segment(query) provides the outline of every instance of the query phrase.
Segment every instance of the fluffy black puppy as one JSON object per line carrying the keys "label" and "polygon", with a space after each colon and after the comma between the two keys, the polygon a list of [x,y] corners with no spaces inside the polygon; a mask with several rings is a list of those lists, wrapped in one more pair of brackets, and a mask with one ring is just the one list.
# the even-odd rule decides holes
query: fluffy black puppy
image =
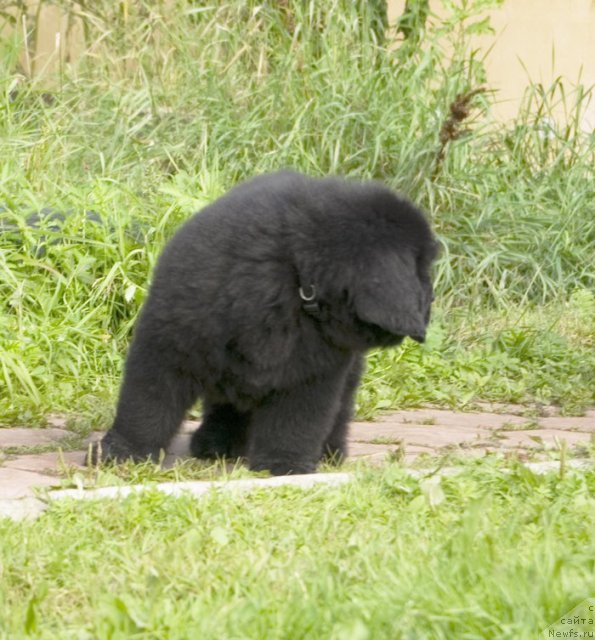
{"label": "fluffy black puppy", "polygon": [[171,441],[189,407],[200,397],[204,400],[204,421],[192,437],[191,450],[196,457],[246,456],[252,469],[280,474],[313,472],[323,455],[339,461],[346,455],[346,433],[365,352],[372,347],[397,345],[407,336],[423,341],[433,296],[429,270],[437,248],[425,217],[411,204],[377,183],[355,184],[337,178],[313,179],[289,171],[257,178],[235,188],[186,222],[166,247],[162,255],[129,352],[115,422],[91,457],[115,460],[153,458]]}

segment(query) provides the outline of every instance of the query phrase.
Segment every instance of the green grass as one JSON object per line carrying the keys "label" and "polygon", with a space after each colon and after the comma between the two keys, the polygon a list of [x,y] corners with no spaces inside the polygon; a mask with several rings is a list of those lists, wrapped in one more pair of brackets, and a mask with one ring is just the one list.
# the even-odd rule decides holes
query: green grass
{"label": "green grass", "polygon": [[380,408],[416,406],[422,398],[427,402],[459,408],[472,409],[477,401],[509,402],[521,404],[560,405],[566,413],[575,413],[592,404],[595,379],[595,322],[595,300],[589,293],[581,291],[565,302],[550,303],[539,308],[531,307],[490,310],[450,309],[447,314],[438,309],[425,344],[421,346],[408,342],[399,350],[372,353],[369,358],[369,370],[359,395],[358,409],[362,416],[371,416]]}
{"label": "green grass", "polygon": [[[242,178],[288,166],[317,176],[335,172],[358,179],[377,178],[408,195],[429,211],[443,250],[436,268],[436,305],[427,343],[372,354],[357,404],[360,417],[385,409],[432,403],[467,408],[482,400],[561,405],[565,412],[579,412],[595,401],[595,299],[593,295],[595,208],[595,140],[578,127],[593,88],[561,84],[530,87],[516,121],[501,126],[490,122],[490,92],[477,94],[456,138],[448,139],[440,160],[440,133],[452,103],[486,83],[482,61],[470,50],[467,35],[481,26],[486,0],[453,3],[445,21],[429,24],[420,49],[380,36],[372,2],[346,0],[270,2],[238,0],[208,3],[97,2],[60,4],[73,11],[82,6],[86,46],[83,59],[44,83],[19,72],[20,28],[0,41],[0,423],[38,424],[49,412],[71,413],[72,446],[93,428],[109,426],[124,355],[158,255],[179,224]],[[55,503],[37,522],[0,521],[0,639],[284,638],[375,639],[530,638],[595,591],[593,471],[540,475],[490,458],[466,464],[459,476],[414,480],[395,464],[378,471],[361,467],[351,485],[302,492],[294,489],[175,499],[151,492],[121,501]],[[152,464],[63,472],[62,484],[84,486],[247,475],[247,471],[184,461],[168,471]],[[70,213],[62,225],[27,226],[26,216],[45,207]],[[553,117],[561,105],[567,117]]]}
{"label": "green grass", "polygon": [[[490,123],[490,93],[478,93],[456,139],[448,140],[439,162],[440,130],[456,97],[478,88],[486,80],[480,59],[469,49],[467,32],[475,30],[486,2],[454,3],[444,21],[429,25],[422,49],[379,38],[371,3],[341,0],[276,3],[232,0],[208,4],[150,2],[84,4],[85,54],[77,65],[63,65],[53,81],[27,80],[19,71],[20,29],[0,42],[0,394],[0,419],[3,423],[39,421],[48,412],[82,413],[95,428],[109,425],[124,356],[161,247],[184,219],[243,178],[288,166],[316,175],[339,173],[355,178],[377,178],[404,192],[429,211],[443,250],[436,268],[437,303],[428,344],[372,355],[358,406],[364,417],[384,408],[432,403],[469,408],[478,400],[554,403],[576,413],[595,401],[593,250],[595,223],[595,140],[578,127],[593,89],[556,82],[551,88],[532,86],[516,120],[504,126]],[[72,212],[60,228],[26,226],[26,216],[45,207]],[[88,210],[101,215],[103,225],[87,218]],[[553,117],[561,104],[567,115],[561,120]]]}
{"label": "green grass", "polygon": [[362,468],[350,485],[305,491],[289,488],[234,496],[216,492],[200,499],[167,497],[153,491],[119,501],[55,503],[35,522],[0,521],[0,609],[0,638],[5,638],[220,639],[426,639],[476,638],[529,639],[595,592],[594,472],[536,475],[518,465],[505,469],[497,462],[470,463],[455,477],[411,479],[396,465],[380,471]]}

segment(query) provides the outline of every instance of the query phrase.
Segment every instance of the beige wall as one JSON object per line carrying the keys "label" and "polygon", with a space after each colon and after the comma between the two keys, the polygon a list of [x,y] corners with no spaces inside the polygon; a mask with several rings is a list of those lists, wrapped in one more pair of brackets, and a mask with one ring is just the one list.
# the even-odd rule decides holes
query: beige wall
{"label": "beige wall", "polygon": [[20,11],[14,8],[10,12],[16,19],[14,30],[5,22],[0,22],[0,37],[6,37],[15,30],[23,42],[28,34],[28,46],[22,48],[19,60],[22,72],[29,77],[44,78],[44,85],[56,81],[52,76],[59,72],[61,64],[77,58],[82,51],[84,42],[81,21],[74,16],[78,6],[76,2],[71,3],[72,11],[67,13],[59,7],[40,0],[30,0],[25,3],[26,11]]}
{"label": "beige wall", "polygon": [[[506,0],[501,8],[490,12],[491,22],[497,36],[483,36],[476,41],[477,45],[486,52],[493,47],[487,55],[486,66],[489,86],[497,91],[497,102],[494,112],[498,118],[507,119],[516,113],[524,90],[530,80],[549,86],[557,76],[562,76],[571,86],[579,81],[586,87],[595,86],[595,0]],[[582,121],[583,129],[591,131],[595,128],[595,97]],[[405,2],[401,0],[389,0],[389,17],[392,25],[402,12]],[[430,0],[430,8],[439,14],[442,4],[440,0]]]}
{"label": "beige wall", "polygon": [[[490,88],[495,89],[497,102],[493,113],[500,119],[507,119],[517,112],[521,96],[530,79],[548,86],[557,76],[562,76],[571,84],[580,80],[587,87],[595,85],[595,0],[506,0],[501,8],[491,12],[492,23],[497,36],[483,36],[474,43],[486,52],[493,47],[487,55],[486,64]],[[27,5],[29,18],[20,17],[30,23],[38,16],[40,25],[34,40],[20,58],[23,71],[30,76],[44,76],[49,80],[49,72],[58,71],[60,63],[71,57],[76,58],[83,48],[81,23],[70,15],[70,20],[56,7],[39,0],[30,0]],[[406,0],[388,0],[390,22],[394,23],[402,12]],[[583,129],[591,131],[595,128],[595,98],[582,121]],[[439,14],[442,9],[442,0],[430,0],[431,9]],[[21,20],[18,26],[22,33],[27,30]],[[77,2],[72,2],[72,9],[78,9]]]}

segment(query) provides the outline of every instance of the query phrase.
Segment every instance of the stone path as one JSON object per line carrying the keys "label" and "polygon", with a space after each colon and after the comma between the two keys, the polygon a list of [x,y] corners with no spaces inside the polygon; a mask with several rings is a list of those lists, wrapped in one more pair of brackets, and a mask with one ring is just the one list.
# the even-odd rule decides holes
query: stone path
{"label": "stone path", "polygon": [[[483,456],[495,451],[517,456],[525,460],[539,460],[547,457],[548,451],[565,445],[569,454],[578,457],[585,457],[595,441],[595,410],[588,411],[584,417],[562,417],[551,410],[537,417],[526,417],[523,406],[487,406],[481,413],[465,413],[434,409],[424,409],[394,412],[380,416],[375,422],[353,422],[350,435],[350,458],[364,458],[380,464],[390,455],[409,466],[422,456],[432,457],[448,453],[464,456]],[[68,442],[74,435],[66,429],[64,420],[54,419],[49,428],[0,428],[0,516],[7,502],[32,498],[38,488],[56,487],[59,483],[60,469],[82,467],[85,450],[68,451]],[[189,440],[197,422],[186,422],[169,449],[163,465],[171,466],[176,459],[188,456]],[[97,433],[88,438],[86,442],[99,438],[102,434]],[[60,451],[61,443],[67,451]]]}

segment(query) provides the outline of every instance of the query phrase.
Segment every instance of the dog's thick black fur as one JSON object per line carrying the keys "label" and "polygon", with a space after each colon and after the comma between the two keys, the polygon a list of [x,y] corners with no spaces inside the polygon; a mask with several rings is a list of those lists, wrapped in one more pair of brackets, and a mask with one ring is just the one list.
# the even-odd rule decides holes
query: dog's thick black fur
{"label": "dog's thick black fur", "polygon": [[190,406],[200,397],[204,400],[204,420],[190,442],[193,455],[199,457],[246,456],[251,468],[278,474],[313,472],[325,455],[339,462],[346,455],[346,432],[366,350],[373,347],[398,345],[406,335],[423,341],[433,298],[429,269],[437,248],[425,217],[414,206],[377,183],[355,184],[336,178],[312,179],[290,171],[258,177],[239,186],[191,218],[175,235],[162,254],[129,351],[115,422],[91,457],[118,461],[154,457],[171,441]]}

